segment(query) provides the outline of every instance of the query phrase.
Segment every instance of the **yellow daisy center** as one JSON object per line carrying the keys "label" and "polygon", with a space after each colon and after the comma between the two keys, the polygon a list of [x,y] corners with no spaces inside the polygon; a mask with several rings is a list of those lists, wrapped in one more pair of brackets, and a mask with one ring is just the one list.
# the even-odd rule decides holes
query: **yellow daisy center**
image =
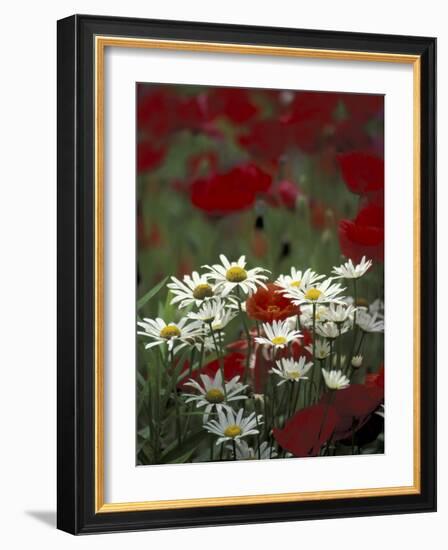
{"label": "yellow daisy center", "polygon": [[226,275],[226,279],[230,282],[238,283],[243,281],[247,279],[247,274],[246,270],[238,266],[232,266],[227,270]]}
{"label": "yellow daisy center", "polygon": [[278,306],[274,305],[269,305],[267,309],[268,312],[271,313],[277,313],[281,310],[280,309]]}
{"label": "yellow daisy center", "polygon": [[233,424],[235,425],[229,425],[224,431],[224,435],[227,437],[234,438],[241,434],[242,432],[240,426]]}
{"label": "yellow daisy center", "polygon": [[296,281],[292,281],[290,284],[291,287],[299,287],[301,283],[301,280],[294,280]]}
{"label": "yellow daisy center", "polygon": [[274,345],[282,345],[286,343],[287,341],[287,339],[283,336],[277,336],[273,338],[271,340]]}
{"label": "yellow daisy center", "polygon": [[305,299],[312,301],[316,301],[320,297],[322,293],[319,289],[315,288],[310,288],[305,294]]}
{"label": "yellow daisy center", "polygon": [[300,373],[297,371],[291,371],[287,373],[288,378],[295,380],[299,379],[300,377]]}
{"label": "yellow daisy center", "polygon": [[212,388],[207,391],[206,396],[207,401],[211,403],[220,403],[224,401],[224,395],[222,391],[220,389],[216,388]]}
{"label": "yellow daisy center", "polygon": [[202,283],[198,285],[197,285],[193,291],[193,297],[198,300],[202,300],[206,298],[211,297],[214,295],[212,287],[208,284],[206,283]]}
{"label": "yellow daisy center", "polygon": [[180,330],[177,326],[173,325],[166,325],[160,332],[160,337],[161,337],[168,340],[175,337],[179,337],[181,335],[181,331]]}

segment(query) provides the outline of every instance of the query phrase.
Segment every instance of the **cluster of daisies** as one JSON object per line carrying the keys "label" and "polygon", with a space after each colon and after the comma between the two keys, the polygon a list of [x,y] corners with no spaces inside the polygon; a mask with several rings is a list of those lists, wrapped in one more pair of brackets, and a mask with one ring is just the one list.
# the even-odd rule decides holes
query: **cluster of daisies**
{"label": "cluster of daisies", "polygon": [[[319,392],[343,389],[349,386],[351,373],[362,365],[361,345],[365,334],[384,331],[384,305],[379,299],[370,305],[360,306],[357,300],[357,281],[372,267],[372,262],[364,257],[356,266],[351,260],[333,269],[330,278],[308,269],[302,271],[293,267],[288,275],[280,275],[274,282],[274,292],[287,299],[298,310],[296,315],[255,324],[246,311],[246,301],[255,295],[260,288],[267,290],[271,273],[262,267],[247,268],[245,256],[233,262],[220,254],[220,263],[203,266],[203,273],[194,272],[179,279],[173,276],[167,285],[171,298],[171,304],[176,305],[179,315],[177,320],[168,322],[161,318],[140,320],[138,324],[147,349],[159,346],[162,353],[174,366],[184,348],[200,359],[190,366],[187,381],[183,383],[181,397],[185,405],[200,410],[203,429],[210,434],[221,453],[234,459],[271,458],[278,456],[273,439],[261,441],[261,435],[270,433],[261,427],[268,420],[253,406],[247,404],[258,397],[263,403],[263,395],[255,395],[251,381],[258,349],[272,366],[268,373],[278,388],[287,384],[291,390],[288,395],[297,404],[299,389],[294,395],[294,388],[313,380],[318,389],[317,395],[308,394],[307,406],[319,398]],[[224,358],[227,350],[226,331],[231,322],[237,323],[236,327],[245,341],[247,359],[244,374],[227,380],[224,374]],[[352,353],[345,356],[335,352],[335,342],[353,328],[359,336],[359,343],[354,341]],[[200,372],[209,353],[218,359],[219,367],[214,376]],[[304,353],[297,357],[293,350],[295,344],[303,342],[305,330],[311,335],[311,344],[300,346]],[[346,296],[341,280],[353,285],[353,297]],[[293,414],[296,409],[289,403],[285,403],[285,414]]]}

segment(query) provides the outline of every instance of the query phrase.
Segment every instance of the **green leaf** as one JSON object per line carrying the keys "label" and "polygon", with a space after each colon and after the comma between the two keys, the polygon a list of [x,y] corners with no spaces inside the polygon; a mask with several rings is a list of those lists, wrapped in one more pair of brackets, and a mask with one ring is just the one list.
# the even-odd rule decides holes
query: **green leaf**
{"label": "green leaf", "polygon": [[168,276],[161,281],[153,287],[144,295],[137,301],[137,310],[139,310],[151,299],[160,291],[165,284],[168,278]]}
{"label": "green leaf", "polygon": [[176,447],[173,449],[169,449],[168,452],[163,453],[161,457],[161,462],[166,464],[171,463],[178,463],[183,462],[189,458],[197,448],[202,441],[208,435],[205,431],[197,432],[185,440],[181,445]]}

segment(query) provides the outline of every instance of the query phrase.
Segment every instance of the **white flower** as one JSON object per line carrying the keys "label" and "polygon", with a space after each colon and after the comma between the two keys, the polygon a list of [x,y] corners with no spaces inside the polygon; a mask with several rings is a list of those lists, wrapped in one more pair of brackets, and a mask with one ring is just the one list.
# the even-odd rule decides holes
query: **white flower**
{"label": "white flower", "polygon": [[314,305],[327,305],[331,303],[344,303],[343,298],[339,296],[344,290],[339,283],[332,283],[332,278],[316,283],[312,286],[304,287],[291,287],[286,291],[284,291],[284,295],[292,300],[295,305],[309,304]]}
{"label": "white flower", "polygon": [[194,304],[199,307],[203,302],[216,296],[216,292],[214,286],[209,283],[209,274],[200,275],[195,271],[190,275],[185,275],[182,282],[175,277],[171,277],[172,282],[167,285],[167,286],[175,297],[171,300],[171,304],[178,304],[179,309]]}
{"label": "white flower", "polygon": [[245,256],[241,256],[237,261],[230,262],[222,253],[220,257],[222,264],[216,264],[211,266],[205,265],[204,268],[208,269],[210,273],[208,275],[216,284],[217,289],[221,294],[224,297],[231,293],[234,289],[241,288],[244,294],[250,295],[255,292],[258,286],[266,287],[263,281],[269,278],[261,273],[268,271],[259,267],[248,270],[245,269],[246,265]]}
{"label": "white flower", "polygon": [[310,362],[306,363],[306,359],[303,355],[297,362],[290,358],[286,358],[276,361],[277,368],[272,368],[270,372],[278,376],[283,379],[277,384],[279,386],[288,381],[297,382],[308,378],[305,374],[310,370],[314,363]]}
{"label": "white flower", "polygon": [[262,423],[262,418],[260,414],[257,418],[254,412],[244,418],[244,408],[239,409],[238,413],[229,408],[222,408],[217,411],[218,419],[209,421],[204,427],[208,432],[219,436],[215,444],[218,445],[226,441],[237,441],[250,435],[258,434],[257,424]]}
{"label": "white flower", "polygon": [[[315,353],[316,359],[323,360],[329,356],[331,348],[329,343],[325,340],[316,339],[315,346]],[[311,355],[313,352],[313,344],[308,344],[305,348]]]}
{"label": "white flower", "polygon": [[280,275],[275,282],[276,285],[284,289],[295,288],[306,288],[312,285],[326,276],[322,275],[319,275],[309,268],[304,272],[300,270],[296,270],[293,266],[291,269],[290,275]]}
{"label": "white flower", "polygon": [[225,388],[223,383],[221,371],[219,369],[214,378],[201,374],[200,377],[202,385],[191,378],[185,385],[193,388],[199,392],[199,394],[183,394],[186,399],[186,403],[195,402],[197,408],[205,407],[204,416],[205,423],[214,407],[217,411],[230,402],[247,399],[246,395],[240,395],[248,386],[239,383],[239,376],[236,376],[229,381],[225,383]]}
{"label": "white flower", "polygon": [[341,334],[346,333],[349,329],[349,325],[345,324],[341,325],[330,321],[323,323],[319,323],[316,327],[316,332],[319,336],[330,339],[335,339]]}
{"label": "white flower", "polygon": [[384,404],[382,404],[379,409],[374,413],[384,418],[385,418],[385,411]]}
{"label": "white flower", "polygon": [[147,349],[157,345],[167,344],[169,352],[174,349],[176,353],[181,349],[192,342],[194,339],[203,335],[202,324],[198,321],[194,321],[187,324],[188,318],[184,317],[177,323],[166,323],[161,318],[151,319],[145,318],[137,324],[145,330],[137,333],[150,338],[154,341],[144,346]]}
{"label": "white flower", "polygon": [[375,301],[370,304],[369,308],[369,312],[370,314],[374,314],[376,313],[378,317],[379,318],[383,319],[384,317],[384,302],[378,298]]}
{"label": "white flower", "polygon": [[[244,439],[239,439],[236,444],[236,456],[237,460],[255,460],[257,459],[264,460],[277,457],[277,453],[274,449],[274,447],[269,446],[268,442],[265,441],[261,443],[259,449],[250,447]],[[233,451],[233,446],[227,446],[227,450]]]}
{"label": "white flower", "polygon": [[[313,306],[308,304],[304,304],[301,308],[300,321],[302,326],[309,328],[311,328],[313,324]],[[322,322],[327,320],[328,307],[323,305],[317,305],[315,308],[315,314],[316,322]]]}
{"label": "white flower", "polygon": [[289,329],[288,319],[283,321],[273,321],[272,324],[264,323],[262,327],[266,337],[256,337],[255,340],[257,343],[278,348],[284,348],[289,343],[302,337],[301,331]]}
{"label": "white flower", "polygon": [[197,312],[192,312],[188,314],[189,318],[198,320],[210,325],[214,331],[222,330],[236,315],[236,313],[226,308],[224,302],[219,298],[205,302]]}
{"label": "white flower", "polygon": [[227,299],[227,308],[239,312],[241,308],[242,312],[246,312],[246,301],[241,302],[240,300],[231,296],[230,295]]}
{"label": "white flower", "polygon": [[[195,348],[200,351],[203,347],[204,352],[215,352],[216,350],[215,344],[212,336],[211,335],[207,335],[195,340],[194,344]],[[219,335],[223,338],[225,335],[225,333],[221,331]]]}
{"label": "white flower", "polygon": [[329,389],[334,390],[344,389],[350,385],[350,380],[343,374],[341,370],[330,370],[322,369],[322,374],[324,378],[326,384]]}
{"label": "white flower", "polygon": [[326,316],[327,320],[331,321],[335,323],[343,323],[347,321],[351,323],[353,322],[353,319],[356,308],[351,305],[346,306],[339,304],[330,304]]}
{"label": "white flower", "polygon": [[334,267],[332,271],[337,277],[336,278],[356,279],[362,277],[368,270],[372,264],[372,260],[366,260],[366,256],[363,256],[360,263],[355,266],[351,259],[350,259],[339,267]]}
{"label": "white flower", "polygon": [[364,309],[361,309],[357,312],[356,323],[362,331],[370,333],[375,332],[384,332],[384,320],[377,312],[372,315]]}
{"label": "white flower", "polygon": [[363,361],[363,357],[362,355],[352,356],[351,364],[353,368],[357,368],[361,367]]}

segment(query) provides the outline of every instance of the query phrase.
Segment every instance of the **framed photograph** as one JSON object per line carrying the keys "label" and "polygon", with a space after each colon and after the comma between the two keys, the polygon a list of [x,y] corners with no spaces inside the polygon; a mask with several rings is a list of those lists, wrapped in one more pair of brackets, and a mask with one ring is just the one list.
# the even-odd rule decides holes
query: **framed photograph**
{"label": "framed photograph", "polygon": [[75,15],[58,22],[58,527],[72,534],[435,511],[436,505],[436,454],[435,39],[429,38]]}

